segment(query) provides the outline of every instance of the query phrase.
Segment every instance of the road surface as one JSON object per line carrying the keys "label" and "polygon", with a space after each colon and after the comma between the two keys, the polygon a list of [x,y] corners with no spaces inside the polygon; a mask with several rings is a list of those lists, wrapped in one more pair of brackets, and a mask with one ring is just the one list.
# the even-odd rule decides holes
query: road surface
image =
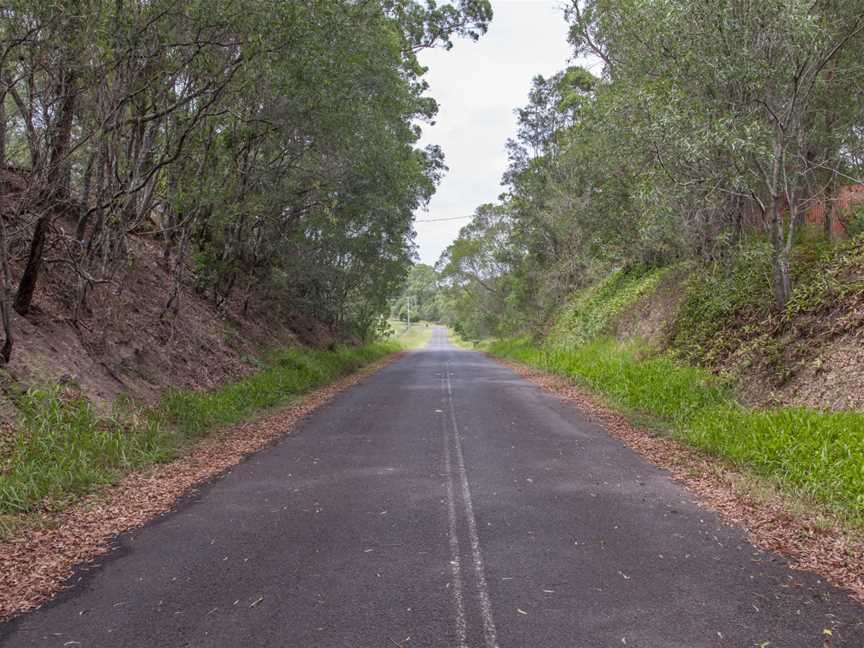
{"label": "road surface", "polygon": [[664,474],[581,416],[577,409],[542,391],[481,354],[454,349],[439,328],[426,349],[410,353],[320,409],[277,445],[256,455],[186,500],[175,512],[118,539],[119,548],[63,595],[43,608],[0,627],[0,646],[126,647],[471,648],[744,647],[820,647],[831,629],[830,646],[864,646],[864,609],[814,575],[788,570],[781,559],[751,547],[738,529],[728,527]]}

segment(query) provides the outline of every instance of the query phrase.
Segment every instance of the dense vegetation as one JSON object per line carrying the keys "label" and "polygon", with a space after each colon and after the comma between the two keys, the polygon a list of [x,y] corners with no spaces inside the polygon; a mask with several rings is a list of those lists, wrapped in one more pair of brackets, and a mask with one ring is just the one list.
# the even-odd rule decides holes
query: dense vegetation
{"label": "dense vegetation", "polygon": [[441,294],[439,290],[440,276],[433,267],[422,263],[416,263],[410,270],[401,291],[397,297],[393,299],[391,306],[391,313],[396,319],[405,320],[410,320],[438,321],[441,317],[442,313]]}
{"label": "dense vegetation", "polygon": [[412,259],[413,247],[412,211],[430,197],[444,165],[438,147],[417,148],[421,125],[435,116],[436,104],[428,95],[416,54],[423,48],[449,45],[453,36],[479,37],[492,15],[488,0],[463,0],[439,5],[411,0],[376,0],[369,2],[228,0],[13,0],[0,7],[0,310],[5,331],[4,359],[8,361],[14,344],[13,311],[26,316],[48,272],[75,320],[94,306],[90,299],[95,287],[107,284],[121,292],[133,237],[155,240],[176,280],[166,297],[163,318],[171,318],[180,307],[178,285],[189,280],[220,307],[230,299],[257,297],[305,311],[325,323],[367,338],[380,322]]}
{"label": "dense vegetation", "polygon": [[[637,267],[616,271],[571,295],[540,343],[527,337],[496,340],[483,345],[491,353],[567,377],[601,395],[608,403],[696,448],[758,474],[805,503],[818,502],[854,525],[864,525],[864,483],[860,460],[864,455],[864,413],[856,411],[823,411],[799,407],[748,408],[738,401],[734,379],[685,363],[695,361],[707,364],[734,353],[746,353],[750,346],[763,344],[762,353],[782,355],[783,340],[772,336],[787,320],[815,327],[821,326],[827,310],[837,307],[853,318],[858,308],[843,302],[864,297],[864,282],[850,280],[849,269],[861,270],[864,239],[859,238],[833,245],[820,241],[799,244],[795,250],[800,279],[784,311],[763,313],[763,302],[772,300],[770,282],[758,280],[770,274],[770,258],[761,251],[768,243],[752,239],[724,266],[704,268],[691,261],[660,269]],[[679,292],[680,310],[665,320],[666,348],[657,348],[644,339],[619,335],[618,327],[631,309],[655,298],[665,285]],[[805,332],[804,344],[816,347],[820,332]],[[788,369],[778,360],[778,370]]]}
{"label": "dense vegetation", "polygon": [[751,291],[763,311],[786,309],[801,274],[795,264],[803,257],[796,253],[808,215],[824,238],[835,236],[840,220],[853,235],[860,215],[839,209],[837,200],[844,186],[860,182],[864,176],[864,16],[858,1],[820,2],[793,0],[694,2],[682,0],[571,0],[566,11],[574,53],[598,63],[600,76],[577,66],[534,82],[528,105],[517,111],[519,127],[516,138],[508,143],[510,162],[503,179],[506,190],[500,203],[481,206],[439,262],[457,329],[469,338],[543,331],[571,292],[591,284],[617,269],[660,268],[691,259],[703,268],[731,273],[740,255],[758,256]]}

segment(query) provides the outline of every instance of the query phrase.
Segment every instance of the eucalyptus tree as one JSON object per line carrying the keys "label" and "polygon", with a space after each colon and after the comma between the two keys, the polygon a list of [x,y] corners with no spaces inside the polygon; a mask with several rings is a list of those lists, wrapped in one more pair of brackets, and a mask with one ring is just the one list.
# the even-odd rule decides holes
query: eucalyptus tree
{"label": "eucalyptus tree", "polygon": [[442,254],[436,265],[442,288],[447,294],[459,332],[473,339],[510,332],[518,328],[522,313],[512,298],[512,273],[514,266],[512,221],[509,216],[506,206],[486,204],[477,208],[470,223],[461,229],[457,238]]}
{"label": "eucalyptus tree", "polygon": [[[752,204],[763,216],[773,249],[773,286],[776,305],[782,308],[791,293],[790,253],[803,212],[816,196],[823,195],[826,182],[846,173],[848,150],[860,147],[860,88],[864,79],[864,11],[858,2],[812,2],[804,0],[689,2],[682,0],[592,0],[588,3],[575,0],[570,6],[571,38],[577,53],[592,54],[604,60],[608,91],[618,96],[622,116],[653,155],[654,166],[670,179],[667,195],[677,186],[699,200],[712,200],[718,212],[742,209],[742,201]],[[683,208],[693,210],[690,200]]]}
{"label": "eucalyptus tree", "polygon": [[440,297],[439,274],[433,266],[421,263],[413,265],[407,276],[402,291],[391,303],[391,314],[400,319],[407,319],[409,315],[414,320],[438,321],[440,317]]}
{"label": "eucalyptus tree", "polygon": [[420,125],[433,118],[438,106],[427,94],[416,52],[427,47],[451,47],[453,37],[479,38],[492,14],[488,0],[437,3],[403,0],[274,2],[261,0],[9,0],[0,9],[0,164],[5,165],[4,206],[14,208],[2,227],[2,309],[7,340],[11,344],[11,308],[28,315],[42,276],[49,247],[55,286],[71,304],[74,317],[86,317],[93,305],[87,298],[101,283],[123,291],[122,277],[142,237],[157,240],[174,279],[166,294],[163,318],[178,312],[181,283],[192,281],[221,308],[234,296],[264,295],[287,303],[306,304],[329,323],[366,335],[385,312],[413,253],[412,211],[430,197],[444,166],[439,148],[418,149]]}
{"label": "eucalyptus tree", "polygon": [[839,187],[862,180],[864,155],[864,9],[859,0],[820,1],[800,0],[571,0],[565,12],[574,54],[601,63],[599,78],[578,67],[533,81],[527,105],[517,110],[518,131],[508,145],[510,164],[504,175],[505,192],[499,205],[482,209],[499,215],[496,220],[477,218],[442,257],[440,265],[452,287],[449,299],[458,321],[472,330],[499,331],[521,325],[541,331],[548,316],[570,292],[614,268],[638,265],[657,266],[696,256],[710,262],[731,258],[743,236],[758,232],[769,244],[774,308],[783,309],[793,289],[793,251],[807,211],[818,202],[826,203],[824,232],[831,235]]}

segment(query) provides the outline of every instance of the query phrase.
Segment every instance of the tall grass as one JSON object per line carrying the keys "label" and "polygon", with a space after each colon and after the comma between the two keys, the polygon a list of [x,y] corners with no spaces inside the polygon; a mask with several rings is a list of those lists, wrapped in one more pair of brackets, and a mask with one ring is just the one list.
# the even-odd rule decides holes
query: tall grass
{"label": "tall grass", "polygon": [[822,502],[857,524],[864,524],[864,412],[826,412],[802,408],[782,408],[767,410],[752,410],[739,405],[726,387],[708,372],[680,364],[661,355],[641,360],[632,348],[606,340],[598,340],[573,349],[533,347],[527,340],[506,340],[489,344],[488,349],[491,353],[569,377],[607,396],[615,404],[633,412],[647,414],[665,423],[676,438],[690,445],[774,480],[783,489]]}
{"label": "tall grass", "polygon": [[347,347],[330,351],[295,348],[274,351],[267,360],[264,369],[239,381],[208,392],[173,390],[166,394],[159,405],[153,408],[141,408],[122,401],[110,415],[101,415],[83,398],[65,399],[58,388],[30,391],[20,399],[21,426],[0,457],[0,516],[28,513],[40,509],[61,507],[71,500],[101,484],[114,482],[128,471],[175,457],[188,444],[217,428],[238,422],[256,412],[285,402],[398,350],[400,346],[393,342],[378,342],[360,347]]}

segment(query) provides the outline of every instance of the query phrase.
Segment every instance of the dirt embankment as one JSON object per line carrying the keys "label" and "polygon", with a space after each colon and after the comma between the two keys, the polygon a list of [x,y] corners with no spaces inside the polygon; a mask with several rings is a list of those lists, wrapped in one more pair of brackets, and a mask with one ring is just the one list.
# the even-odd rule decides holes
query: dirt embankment
{"label": "dirt embankment", "polygon": [[[856,288],[864,279],[864,266],[844,269],[842,297],[827,299],[817,308],[779,318],[775,315],[766,315],[743,320],[732,317],[720,327],[716,337],[729,352],[717,354],[706,353],[703,363],[709,370],[734,378],[740,400],[755,407],[800,406],[828,410],[864,410],[864,288]],[[610,332],[621,341],[637,339],[644,341],[646,350],[657,349],[676,351],[671,332],[687,293],[687,282],[693,278],[689,273],[672,271],[663,278],[654,291],[638,300],[616,316]],[[706,349],[713,341],[706,340]]]}
{"label": "dirt embankment", "polygon": [[643,340],[651,347],[663,347],[667,342],[669,324],[677,317],[684,296],[682,285],[686,277],[685,273],[674,270],[665,274],[653,291],[629,306],[616,316],[612,331],[617,339],[624,341],[636,338]]}
{"label": "dirt embankment", "polygon": [[[195,291],[192,268],[185,268],[179,285],[177,313],[165,308],[175,289],[174,260],[165,261],[156,242],[143,237],[131,237],[124,270],[107,283],[96,284],[90,290],[83,306],[70,288],[68,270],[46,263],[30,313],[25,318],[15,314],[13,324],[14,345],[5,381],[7,390],[53,382],[77,385],[82,395],[105,408],[121,393],[143,402],[154,402],[167,387],[206,389],[238,378],[254,370],[262,351],[276,346],[295,344],[326,346],[335,340],[333,333],[313,319],[296,312],[277,311],[263,296],[251,299],[245,315],[239,298],[217,307],[209,296]],[[8,421],[15,411],[7,397],[0,408],[0,418]]]}

